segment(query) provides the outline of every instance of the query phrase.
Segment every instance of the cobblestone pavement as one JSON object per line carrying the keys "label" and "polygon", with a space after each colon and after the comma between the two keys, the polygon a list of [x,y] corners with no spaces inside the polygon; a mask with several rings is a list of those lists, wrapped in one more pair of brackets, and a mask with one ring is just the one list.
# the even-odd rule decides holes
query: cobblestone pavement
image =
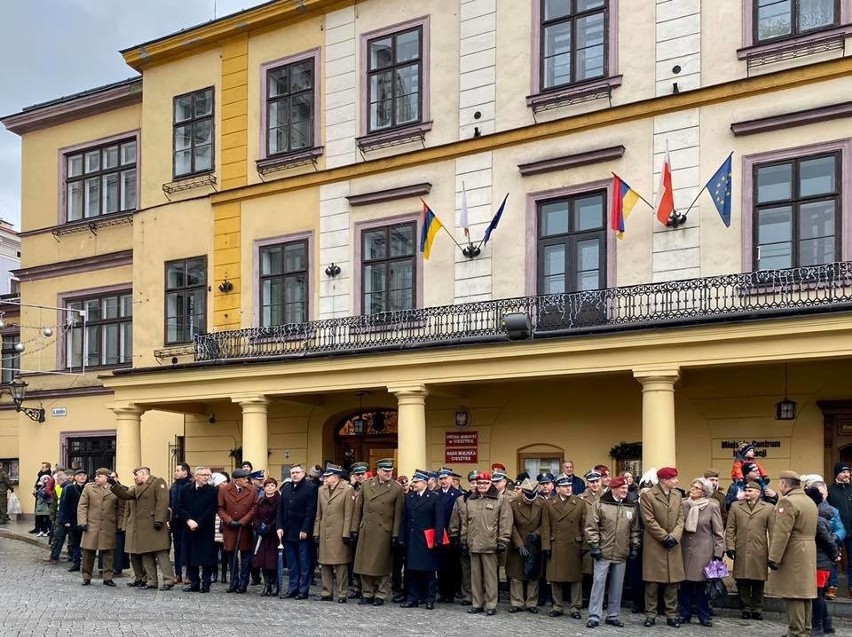
{"label": "cobblestone pavement", "polygon": [[[509,615],[507,603],[501,602],[496,616],[468,615],[465,608],[457,605],[439,605],[436,610],[401,609],[394,605],[379,607],[360,607],[352,600],[346,604],[259,597],[260,587],[253,587],[246,595],[228,595],[223,584],[214,584],[211,594],[183,593],[178,586],[169,591],[138,591],[124,586],[128,579],[119,579],[115,588],[102,587],[96,576],[90,587],[82,588],[79,573],[67,573],[67,564],[49,565],[41,562],[48,554],[43,547],[0,536],[0,634],[4,637],[43,637],[47,635],[150,636],[195,634],[248,636],[275,633],[325,637],[379,634],[457,637],[489,633],[499,635],[584,635],[588,637],[671,634],[682,637],[741,634],[747,632],[750,637],[778,637],[786,632],[780,615],[770,613],[764,622],[746,622],[732,611],[720,611],[711,629],[691,624],[675,632],[664,625],[649,631],[641,626],[642,616],[625,613],[621,619],[627,624],[624,629],[602,626],[594,630],[584,628],[584,621],[523,613]],[[837,620],[837,635],[852,635],[852,622]]]}

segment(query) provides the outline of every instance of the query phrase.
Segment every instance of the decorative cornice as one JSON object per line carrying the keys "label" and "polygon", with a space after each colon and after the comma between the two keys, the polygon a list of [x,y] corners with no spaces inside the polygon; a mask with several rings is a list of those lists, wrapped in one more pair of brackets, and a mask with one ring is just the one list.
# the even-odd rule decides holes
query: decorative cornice
{"label": "decorative cornice", "polygon": [[424,195],[429,193],[432,185],[428,182],[424,182],[416,184],[378,191],[348,196],[346,198],[349,202],[351,206],[359,206],[396,200],[411,197]]}
{"label": "decorative cornice", "polygon": [[0,122],[11,132],[21,135],[27,133],[139,103],[142,101],[142,78],[134,78],[30,107],[19,113],[0,118]]}
{"label": "decorative cornice", "polygon": [[779,115],[732,123],[730,127],[735,136],[743,136],[800,126],[852,116],[852,100],[842,103],[791,112]]}
{"label": "decorative cornice", "polygon": [[13,270],[12,274],[22,281],[35,281],[116,267],[132,265],[133,250],[131,249],[121,251],[66,261],[52,263]]}
{"label": "decorative cornice", "polygon": [[626,148],[622,145],[610,147],[543,160],[517,165],[522,176],[527,176],[550,172],[602,162],[620,158],[624,155]]}

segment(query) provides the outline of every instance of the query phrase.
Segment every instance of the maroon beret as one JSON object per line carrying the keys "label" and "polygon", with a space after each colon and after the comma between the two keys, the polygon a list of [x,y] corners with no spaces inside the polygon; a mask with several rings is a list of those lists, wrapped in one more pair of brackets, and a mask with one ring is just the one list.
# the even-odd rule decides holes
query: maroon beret
{"label": "maroon beret", "polygon": [[622,476],[617,476],[611,480],[609,485],[610,489],[614,489],[623,486],[627,484],[626,478]]}
{"label": "maroon beret", "polygon": [[657,477],[662,480],[669,479],[673,478],[678,476],[678,472],[676,468],[672,467],[663,467],[657,471]]}

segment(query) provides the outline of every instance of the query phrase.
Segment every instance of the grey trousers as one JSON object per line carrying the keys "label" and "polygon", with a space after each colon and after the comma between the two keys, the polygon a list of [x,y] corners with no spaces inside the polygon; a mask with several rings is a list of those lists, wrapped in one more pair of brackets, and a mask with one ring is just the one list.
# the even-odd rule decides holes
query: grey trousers
{"label": "grey trousers", "polygon": [[593,583],[589,601],[589,619],[600,621],[602,613],[607,577],[609,573],[609,590],[606,619],[615,619],[619,616],[621,604],[623,582],[626,570],[626,562],[615,563],[602,559],[593,562]]}

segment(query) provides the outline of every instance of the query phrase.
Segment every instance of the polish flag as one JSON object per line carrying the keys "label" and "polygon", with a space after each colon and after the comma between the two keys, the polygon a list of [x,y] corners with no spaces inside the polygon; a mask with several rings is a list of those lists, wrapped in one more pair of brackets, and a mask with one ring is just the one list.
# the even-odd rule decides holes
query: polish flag
{"label": "polish flag", "polygon": [[670,157],[669,156],[668,143],[666,143],[666,148],[663,165],[660,176],[660,184],[658,190],[656,205],[656,215],[659,222],[664,225],[667,225],[674,208],[672,183]]}

